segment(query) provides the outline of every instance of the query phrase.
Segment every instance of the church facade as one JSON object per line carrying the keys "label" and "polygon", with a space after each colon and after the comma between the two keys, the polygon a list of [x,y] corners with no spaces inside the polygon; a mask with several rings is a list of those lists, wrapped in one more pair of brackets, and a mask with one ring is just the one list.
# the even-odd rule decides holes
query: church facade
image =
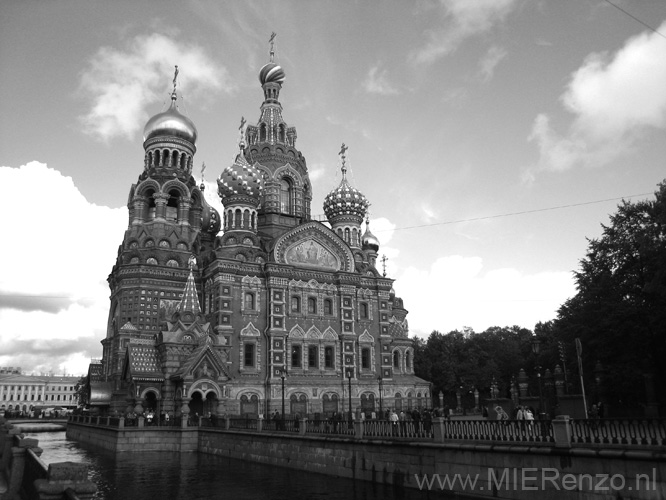
{"label": "church facade", "polygon": [[286,75],[270,53],[270,62],[260,69],[259,78],[264,96],[258,123],[242,127],[235,162],[223,169],[216,182],[224,210],[221,215],[204,200],[204,182],[198,186],[192,174],[198,131],[190,119],[178,112],[175,76],[170,108],[152,117],[144,127],[144,168],[128,194],[129,223],[108,281],[111,289],[109,318],[102,359],[90,365],[90,404],[106,412],[123,412],[139,403],[158,412],[241,415],[271,414],[275,411],[313,416],[352,411],[377,411],[431,406],[429,383],[414,375],[414,346],[408,335],[405,306],[392,290],[393,281],[376,270],[379,241],[370,231],[367,217],[368,199],[346,180],[346,146],[341,151],[342,182],[326,196],[323,206],[329,224],[311,219],[312,190],[305,158],[296,147],[297,131],[283,120],[279,94]]}

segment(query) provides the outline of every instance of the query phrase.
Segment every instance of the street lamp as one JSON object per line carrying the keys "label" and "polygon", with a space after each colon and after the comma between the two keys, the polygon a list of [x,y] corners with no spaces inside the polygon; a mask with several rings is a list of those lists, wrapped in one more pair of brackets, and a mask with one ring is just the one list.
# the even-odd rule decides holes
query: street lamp
{"label": "street lamp", "polygon": [[282,392],[282,404],[281,425],[282,429],[284,429],[285,409],[285,379],[287,375],[287,371],[283,368],[281,368],[280,371],[281,384]]}
{"label": "street lamp", "polygon": [[541,344],[541,341],[536,335],[532,337],[531,346],[536,359],[536,368],[539,390],[540,412],[539,416],[543,419],[545,411],[544,404],[542,389],[541,378],[541,367],[539,364],[538,358]]}
{"label": "street lamp", "polygon": [[382,419],[383,411],[383,398],[382,400],[383,392],[383,380],[381,376],[379,376],[377,380],[378,380],[379,390],[379,407],[380,413],[379,417],[380,421]]}
{"label": "street lamp", "polygon": [[348,369],[347,370],[348,385],[349,397],[349,424],[351,427],[352,421],[352,409],[351,388],[351,383],[353,372],[352,368]]}

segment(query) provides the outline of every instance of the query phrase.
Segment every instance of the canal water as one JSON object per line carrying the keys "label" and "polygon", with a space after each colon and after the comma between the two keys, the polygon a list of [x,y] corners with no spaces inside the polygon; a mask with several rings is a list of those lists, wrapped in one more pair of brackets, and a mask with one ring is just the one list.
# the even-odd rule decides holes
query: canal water
{"label": "canal water", "polygon": [[417,500],[453,498],[438,491],[430,492],[341,478],[198,453],[151,452],[131,453],[115,453],[97,449],[66,438],[64,431],[26,434],[39,440],[39,445],[44,451],[41,458],[46,463],[69,461],[88,463],[90,479],[96,483],[98,488],[97,499],[112,500],[187,500],[210,499],[261,500]]}

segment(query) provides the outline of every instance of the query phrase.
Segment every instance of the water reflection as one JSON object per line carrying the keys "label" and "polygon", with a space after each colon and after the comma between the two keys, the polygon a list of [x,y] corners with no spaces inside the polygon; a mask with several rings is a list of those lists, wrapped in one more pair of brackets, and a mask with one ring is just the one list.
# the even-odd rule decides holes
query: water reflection
{"label": "water reflection", "polygon": [[99,486],[96,498],[108,500],[161,499],[185,500],[223,498],[238,500],[399,500],[420,500],[452,497],[433,492],[424,492],[346,479],[231,459],[207,454],[162,452],[126,453],[113,453],[99,450],[66,438],[65,431],[27,434],[38,439],[43,450],[42,459],[47,463],[67,461],[83,462],[89,464],[90,478]]}

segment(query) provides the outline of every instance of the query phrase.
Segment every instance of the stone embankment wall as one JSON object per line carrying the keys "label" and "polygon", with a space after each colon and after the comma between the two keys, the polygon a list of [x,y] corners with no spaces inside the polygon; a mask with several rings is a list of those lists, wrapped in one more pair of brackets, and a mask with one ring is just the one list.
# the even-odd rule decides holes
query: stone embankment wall
{"label": "stone embankment wall", "polygon": [[190,428],[165,427],[155,428],[116,428],[102,427],[91,424],[69,423],[66,434],[68,438],[93,445],[106,450],[115,451],[160,451],[193,452],[197,451],[198,445],[198,428],[194,427]]}

